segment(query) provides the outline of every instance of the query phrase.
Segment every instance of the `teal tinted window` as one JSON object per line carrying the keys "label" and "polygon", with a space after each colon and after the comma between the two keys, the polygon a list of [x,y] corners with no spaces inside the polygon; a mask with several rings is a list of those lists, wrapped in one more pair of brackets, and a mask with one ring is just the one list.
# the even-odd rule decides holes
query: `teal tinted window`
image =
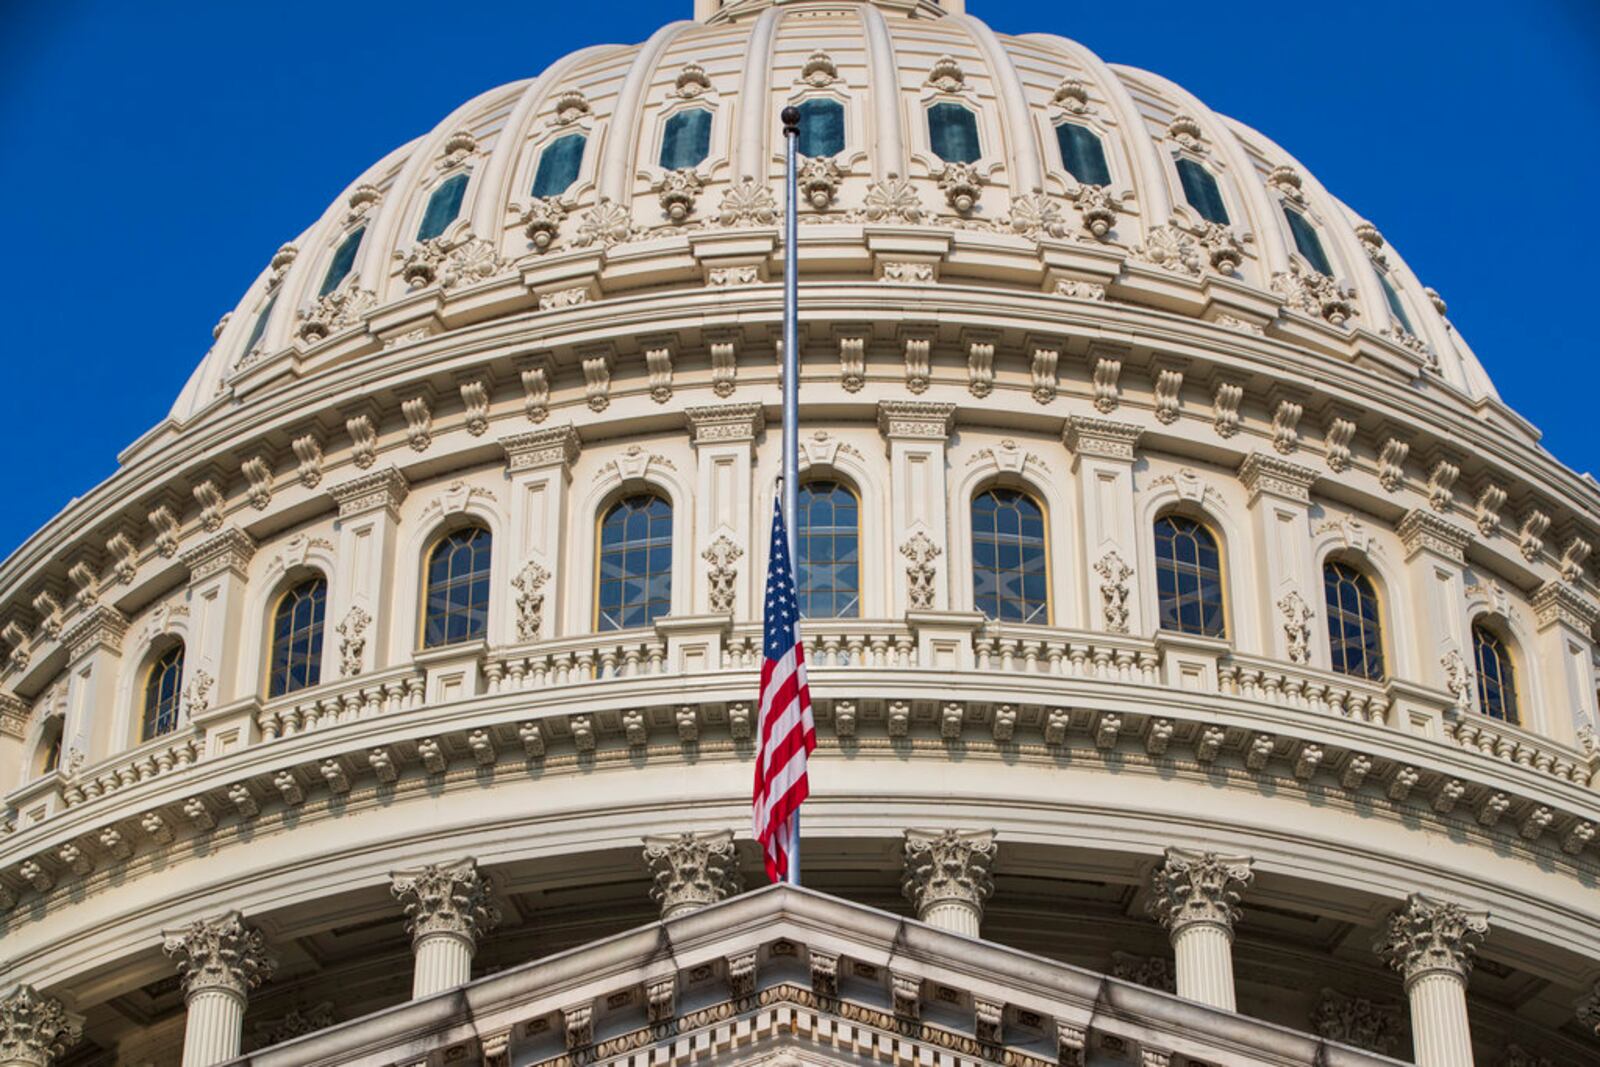
{"label": "teal tinted window", "polygon": [[1202,524],[1183,516],[1167,516],[1158,520],[1154,528],[1159,625],[1163,629],[1209,637],[1225,637],[1225,619],[1219,546],[1211,532]]}
{"label": "teal tinted window", "polygon": [[972,163],[980,159],[981,151],[975,113],[954,103],[938,103],[928,109],[930,143],[936,155],[946,162]]}
{"label": "teal tinted window", "polygon": [[1187,201],[1205,220],[1225,225],[1230,221],[1217,181],[1212,174],[1203,167],[1189,159],[1178,158],[1176,165],[1183,191]]}
{"label": "teal tinted window", "polygon": [[974,499],[971,507],[974,605],[990,619],[1043,624],[1049,623],[1048,576],[1043,512],[1037,502],[1025,494],[1005,487],[980,492]]}
{"label": "teal tinted window", "polygon": [[1085,127],[1070,123],[1064,123],[1055,127],[1064,167],[1080,184],[1101,185],[1110,185],[1110,177],[1102,142],[1094,132]]}
{"label": "teal tinted window", "polygon": [[458,217],[468,180],[468,174],[455,174],[439,185],[430,196],[417,236],[417,241],[425,241],[439,236]]}
{"label": "teal tinted window", "polygon": [[1405,311],[1398,294],[1389,280],[1380,270],[1376,274],[1391,313],[1407,333],[1415,335],[1415,330]]}
{"label": "teal tinted window", "polygon": [[345,279],[352,269],[364,236],[364,227],[346,237],[337,249],[326,273],[318,295],[324,296],[335,290]]}
{"label": "teal tinted window", "polygon": [[1299,212],[1286,207],[1283,210],[1297,249],[1300,253],[1315,270],[1322,274],[1331,276],[1333,272],[1321,244],[1315,228],[1309,220]]}
{"label": "teal tinted window", "polygon": [[563,193],[577,180],[586,143],[586,136],[582,134],[569,134],[552,141],[542,151],[533,184],[532,195],[539,198],[557,196]]}
{"label": "teal tinted window", "polygon": [[258,315],[243,349],[245,353],[252,351],[261,340],[263,336],[278,295],[274,293]]}
{"label": "teal tinted window", "polygon": [[800,117],[798,151],[803,155],[812,157],[835,156],[844,149],[844,108],[837,101],[821,99],[803,101],[798,107]]}
{"label": "teal tinted window", "polygon": [[712,113],[702,108],[675,113],[665,123],[659,163],[662,168],[668,170],[690,169],[699,165],[709,154]]}
{"label": "teal tinted window", "polygon": [[624,498],[607,511],[601,523],[598,592],[597,630],[610,631],[648,626],[671,611],[672,547],[672,509],[661,497],[646,493]]}
{"label": "teal tinted window", "polygon": [[858,506],[855,496],[839,482],[811,482],[800,487],[797,504],[798,519],[796,534],[798,583],[797,589],[802,617],[829,618],[855,617],[859,615],[860,589]]}

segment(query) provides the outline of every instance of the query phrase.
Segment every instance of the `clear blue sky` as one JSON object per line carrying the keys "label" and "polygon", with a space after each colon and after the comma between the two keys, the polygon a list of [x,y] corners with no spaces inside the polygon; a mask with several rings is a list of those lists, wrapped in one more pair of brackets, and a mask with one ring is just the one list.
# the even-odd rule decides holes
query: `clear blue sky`
{"label": "clear blue sky", "polygon": [[[0,472],[0,553],[9,552],[70,500],[114,471],[115,454],[161,418],[210,343],[210,331],[282,242],[295,236],[364,168],[477,92],[538,72],[555,57],[587,44],[639,42],[666,19],[689,16],[691,0],[592,3],[240,2],[153,0],[0,0],[0,198],[8,217],[0,333],[0,418],[13,447]],[[1590,319],[1596,301],[1594,196],[1600,177],[1600,1],[1530,0],[1514,3],[1345,0],[1341,3],[1047,3],[1036,0],[969,0],[970,10],[1002,32],[1052,31],[1080,40],[1107,59],[1157,71],[1293,151],[1332,191],[1372,219],[1424,279],[1448,299],[1453,320],[1485,362],[1506,400],[1545,432],[1545,444],[1574,469],[1600,471]]]}

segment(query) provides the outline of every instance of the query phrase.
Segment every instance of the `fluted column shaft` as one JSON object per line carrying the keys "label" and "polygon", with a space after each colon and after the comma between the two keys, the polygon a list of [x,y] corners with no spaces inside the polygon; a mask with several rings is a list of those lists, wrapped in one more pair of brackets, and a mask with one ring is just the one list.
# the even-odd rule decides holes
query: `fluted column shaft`
{"label": "fluted column shaft", "polygon": [[237,1057],[241,1049],[243,1022],[249,991],[271,974],[277,964],[267,953],[262,933],[245,925],[239,912],[230,912],[218,917],[200,920],[164,937],[164,951],[177,960],[182,977],[187,1013],[182,1067],[208,1067]]}
{"label": "fluted column shaft", "polygon": [[1466,999],[1467,982],[1478,942],[1488,934],[1488,912],[1467,910],[1458,904],[1413,893],[1403,908],[1391,916],[1374,949],[1404,976],[1411,1012],[1415,1063],[1420,1067],[1473,1067],[1473,1055]]}
{"label": "fluted column shaft", "polygon": [[413,943],[414,963],[413,1000],[465,984],[471,979],[471,967],[475,952],[475,941],[452,932],[438,932],[415,938]]}
{"label": "fluted column shaft", "polygon": [[1411,1015],[1415,1062],[1420,1067],[1472,1067],[1473,1056],[1467,1012],[1465,979],[1457,974],[1434,970],[1406,983]]}
{"label": "fluted column shaft", "polygon": [[938,831],[908,830],[905,837],[903,891],[914,906],[921,921],[964,936],[979,937],[984,901],[991,895],[993,887],[991,868],[997,851],[992,831]]}
{"label": "fluted column shaft", "polygon": [[1171,935],[1175,958],[1176,989],[1179,996],[1229,1010],[1237,1010],[1232,957],[1232,934],[1229,928],[1217,925],[1196,923],[1174,930]]}
{"label": "fluted column shaft", "polygon": [[244,994],[228,988],[212,987],[192,991],[186,998],[187,1017],[186,1021],[182,1067],[208,1067],[237,1057],[240,1051],[246,998]]}
{"label": "fluted column shaft", "polygon": [[1177,995],[1230,1011],[1236,1010],[1236,995],[1232,962],[1233,925],[1239,918],[1238,900],[1253,878],[1250,858],[1168,848],[1163,865],[1154,872],[1149,912],[1168,929],[1174,951]]}
{"label": "fluted column shaft", "polygon": [[490,899],[490,883],[470,857],[454,863],[434,865],[391,874],[391,892],[403,902],[413,940],[414,964],[413,999],[420,999],[464,984],[471,979],[471,965],[479,935],[498,923],[499,912]]}

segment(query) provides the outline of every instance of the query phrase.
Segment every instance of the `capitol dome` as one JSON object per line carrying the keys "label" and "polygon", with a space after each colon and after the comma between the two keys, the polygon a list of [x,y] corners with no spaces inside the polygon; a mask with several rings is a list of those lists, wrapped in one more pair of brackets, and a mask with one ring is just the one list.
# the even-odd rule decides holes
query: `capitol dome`
{"label": "capitol dome", "polygon": [[[474,99],[374,165],[266,263],[163,421],[0,567],[0,1065],[521,1065],[911,1062],[951,1065],[1577,1065],[1600,1056],[1600,752],[1597,748],[1600,490],[1546,453],[1398,251],[1279,146],[1154,73],[1110,64],[1060,35],[1000,36],[953,0],[695,0],[694,12],[634,46],[593,46]],[[780,110],[800,110],[800,595],[819,737],[804,820],[804,888],[768,886],[748,827],[767,534],[779,466],[784,174]]]}

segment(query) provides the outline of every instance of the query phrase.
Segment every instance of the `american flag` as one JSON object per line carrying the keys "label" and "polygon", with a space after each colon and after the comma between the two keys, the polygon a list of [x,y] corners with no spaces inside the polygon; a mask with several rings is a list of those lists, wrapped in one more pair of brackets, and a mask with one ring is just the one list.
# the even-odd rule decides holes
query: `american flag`
{"label": "american flag", "polygon": [[789,867],[789,822],[809,793],[807,761],[817,742],[802,647],[796,628],[799,612],[781,505],[774,501],[771,548],[764,613],[764,645],[759,702],[759,738],[754,779],[753,822],[754,836],[762,845],[768,877],[774,882],[786,880]]}

